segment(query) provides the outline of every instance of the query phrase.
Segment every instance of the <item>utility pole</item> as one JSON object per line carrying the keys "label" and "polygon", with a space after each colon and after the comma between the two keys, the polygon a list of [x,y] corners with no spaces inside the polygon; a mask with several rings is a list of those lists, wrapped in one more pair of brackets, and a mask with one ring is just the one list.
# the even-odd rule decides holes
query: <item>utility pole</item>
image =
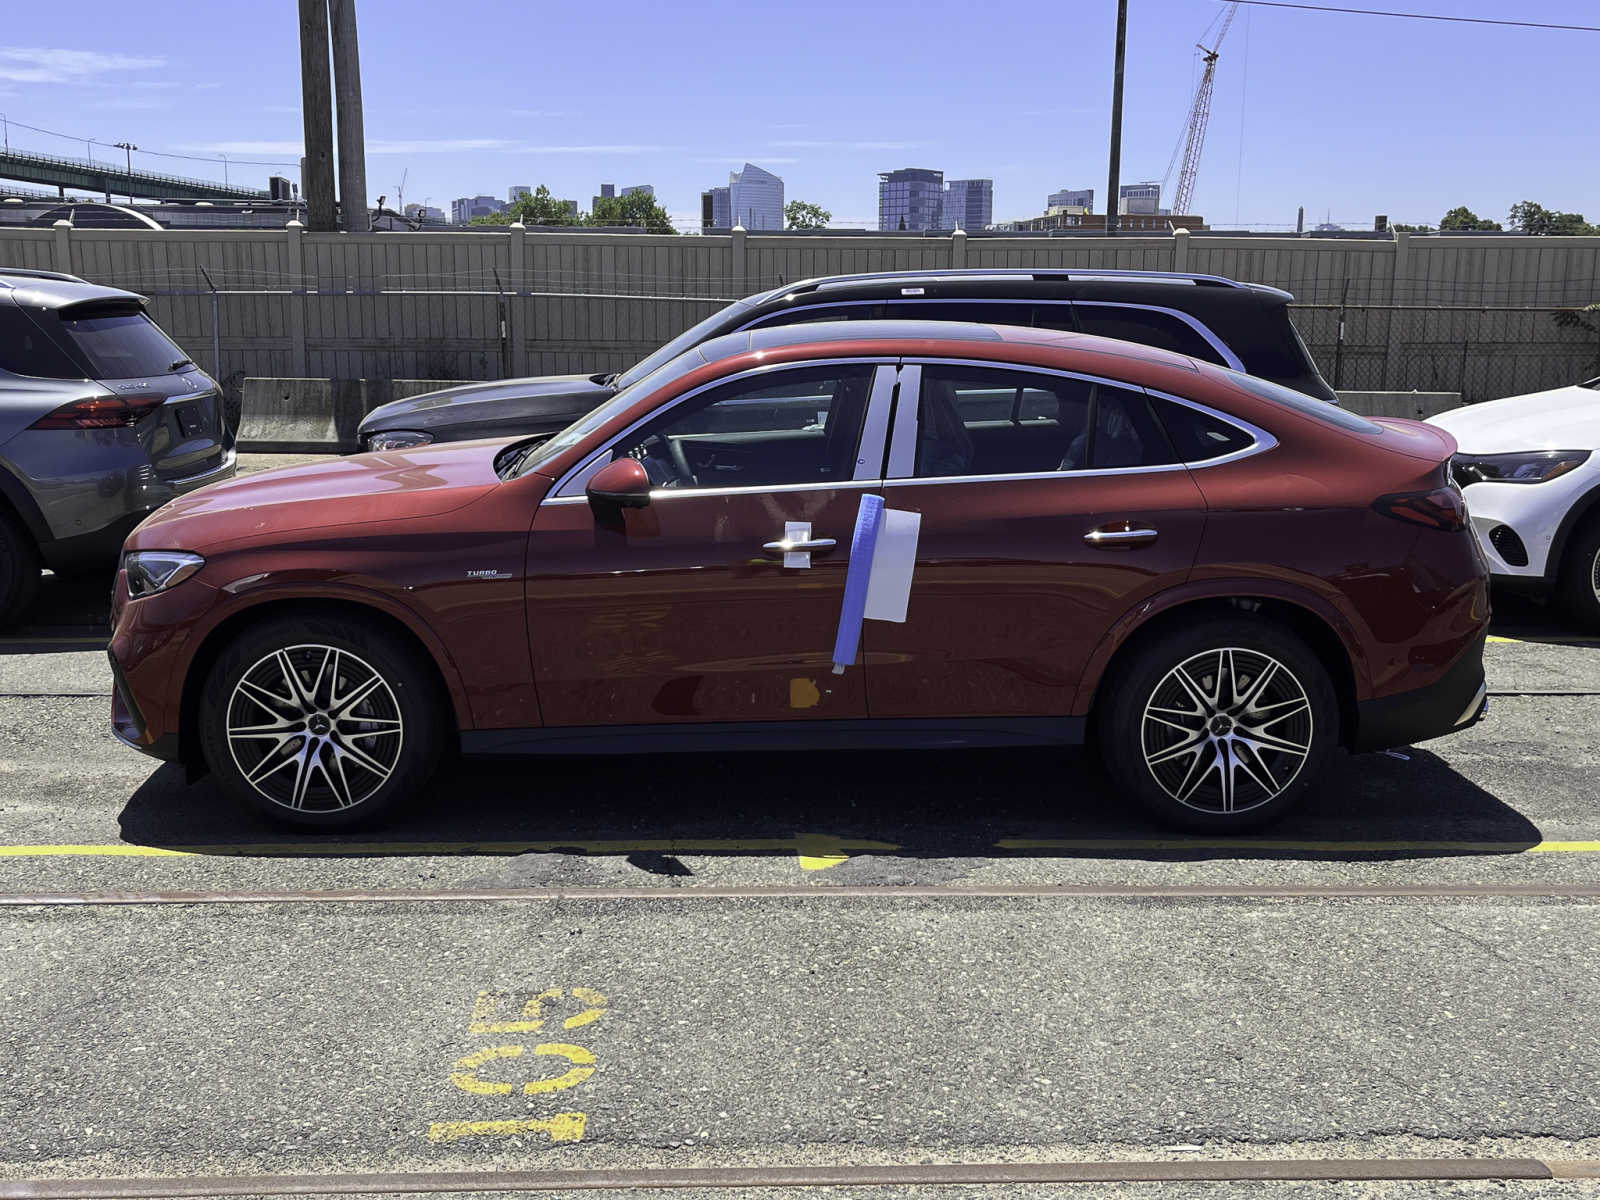
{"label": "utility pole", "polygon": [[347,232],[369,232],[370,223],[365,172],[364,129],[355,0],[328,0],[331,23],[337,118],[340,227]]}
{"label": "utility pole", "polygon": [[298,0],[302,75],[302,102],[305,150],[302,187],[307,206],[308,227],[312,232],[334,230],[334,179],[328,17],[327,0]]}
{"label": "utility pole", "polygon": [[1107,236],[1116,236],[1119,225],[1120,159],[1127,11],[1127,0],[1118,0],[1118,10],[1115,46],[1114,73],[1109,160],[1109,176],[1106,221]]}
{"label": "utility pole", "polygon": [[131,177],[131,152],[139,148],[135,145],[125,141],[114,143],[115,147],[124,149],[126,153],[126,173],[128,177],[128,198],[130,206],[134,201],[134,197],[131,191],[132,182]]}

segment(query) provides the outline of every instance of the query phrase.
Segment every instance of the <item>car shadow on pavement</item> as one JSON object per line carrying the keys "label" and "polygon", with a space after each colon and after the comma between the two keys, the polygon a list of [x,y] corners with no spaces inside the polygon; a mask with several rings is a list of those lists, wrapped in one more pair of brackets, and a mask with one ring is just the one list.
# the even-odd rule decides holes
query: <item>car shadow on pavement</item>
{"label": "car shadow on pavement", "polygon": [[158,769],[130,799],[120,817],[122,836],[130,843],[213,854],[274,857],[551,853],[618,856],[653,874],[685,874],[672,854],[783,856],[830,852],[911,858],[1112,857],[1175,859],[1405,859],[1518,852],[1542,841],[1534,823],[1423,749],[1392,755],[1337,756],[1321,786],[1288,818],[1257,835],[1230,839],[1174,833],[1126,806],[1091,754],[1046,749],[924,752],[834,752],[772,758],[756,754],[630,756],[538,759],[446,765],[421,799],[372,830],[330,835],[291,832],[228,800],[210,778],[188,785],[175,765]]}

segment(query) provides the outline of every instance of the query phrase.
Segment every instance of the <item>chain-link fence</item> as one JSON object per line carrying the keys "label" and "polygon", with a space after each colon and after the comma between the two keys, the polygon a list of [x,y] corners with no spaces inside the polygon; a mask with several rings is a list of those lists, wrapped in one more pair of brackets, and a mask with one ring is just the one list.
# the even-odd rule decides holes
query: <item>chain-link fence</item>
{"label": "chain-link fence", "polygon": [[1580,308],[1547,306],[1501,307],[1426,305],[1361,305],[1297,304],[1291,309],[1294,320],[1326,379],[1338,390],[1454,392],[1468,403],[1562,386],[1600,375],[1600,314]]}
{"label": "chain-link fence", "polygon": [[0,264],[62,270],[150,296],[153,314],[196,359],[228,381],[251,376],[389,379],[467,379],[623,369],[735,298],[816,276],[889,270],[1028,269],[1192,271],[1280,287],[1294,293],[1293,318],[1325,377],[1340,391],[1450,391],[1470,402],[1561,386],[1600,374],[1600,274],[1600,238],[1240,239],[1189,235],[1086,239],[809,237],[725,235],[696,237],[532,232],[309,235],[299,231],[79,231],[0,229]]}

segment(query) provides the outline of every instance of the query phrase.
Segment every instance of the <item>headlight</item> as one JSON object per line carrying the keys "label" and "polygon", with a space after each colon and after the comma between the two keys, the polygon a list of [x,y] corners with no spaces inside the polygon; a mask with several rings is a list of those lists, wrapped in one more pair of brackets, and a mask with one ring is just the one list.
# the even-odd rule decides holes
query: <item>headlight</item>
{"label": "headlight", "polygon": [[1455,455],[1452,460],[1453,475],[1461,486],[1481,482],[1492,482],[1534,484],[1552,480],[1578,467],[1590,457],[1590,450],[1547,450],[1491,455]]}
{"label": "headlight", "polygon": [[204,565],[204,559],[196,554],[179,551],[133,551],[124,556],[123,565],[126,570],[130,597],[136,599],[164,591],[190,577]]}
{"label": "headlight", "polygon": [[431,434],[419,431],[393,430],[377,431],[365,437],[365,448],[369,451],[387,451],[407,449],[430,444],[434,439]]}

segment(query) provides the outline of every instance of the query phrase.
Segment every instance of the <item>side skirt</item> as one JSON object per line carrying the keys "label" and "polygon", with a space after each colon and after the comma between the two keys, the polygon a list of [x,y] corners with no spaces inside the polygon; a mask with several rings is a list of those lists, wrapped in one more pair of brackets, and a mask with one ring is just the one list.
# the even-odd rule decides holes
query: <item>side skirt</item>
{"label": "side skirt", "polygon": [[997,717],[940,719],[894,718],[811,721],[706,723],[565,727],[463,731],[460,738],[463,755],[600,755],[605,754],[804,749],[921,749],[1079,745],[1085,741],[1086,719],[1081,717]]}

